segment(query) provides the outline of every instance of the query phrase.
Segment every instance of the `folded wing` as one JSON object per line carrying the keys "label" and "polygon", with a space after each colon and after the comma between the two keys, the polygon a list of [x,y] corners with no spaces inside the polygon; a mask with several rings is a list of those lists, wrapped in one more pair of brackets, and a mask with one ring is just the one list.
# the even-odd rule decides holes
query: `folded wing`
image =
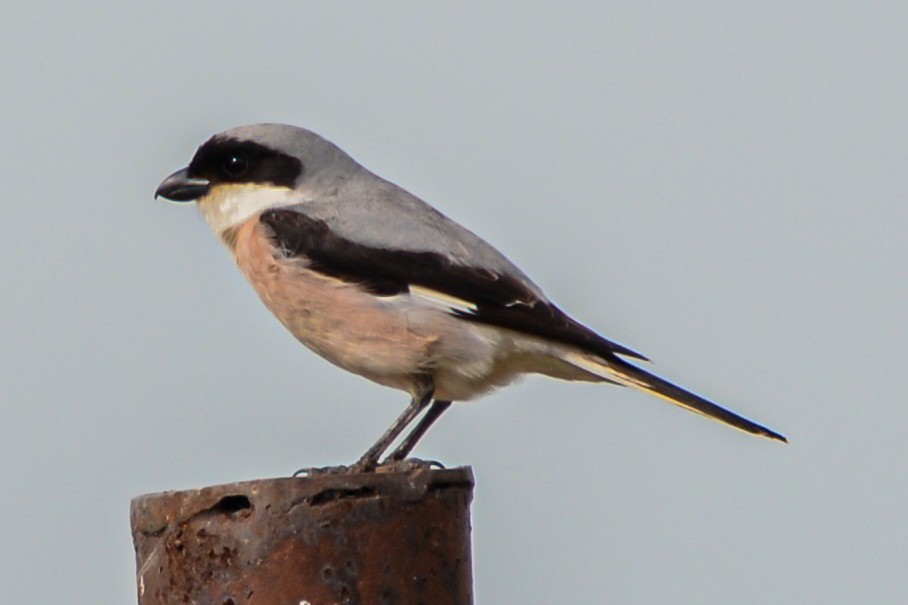
{"label": "folded wing", "polygon": [[520,274],[465,264],[438,251],[424,251],[399,248],[387,248],[361,243],[339,234],[323,219],[309,216],[302,206],[269,210],[263,213],[260,220],[270,228],[276,246],[287,256],[304,258],[311,268],[327,275],[355,283],[379,296],[390,296],[408,292],[413,288],[428,289],[469,304],[466,308],[452,308],[450,312],[461,319],[498,326],[576,346],[583,350],[608,358],[617,354],[643,359],[642,355],[602,337],[570,317],[540,294],[537,287]]}

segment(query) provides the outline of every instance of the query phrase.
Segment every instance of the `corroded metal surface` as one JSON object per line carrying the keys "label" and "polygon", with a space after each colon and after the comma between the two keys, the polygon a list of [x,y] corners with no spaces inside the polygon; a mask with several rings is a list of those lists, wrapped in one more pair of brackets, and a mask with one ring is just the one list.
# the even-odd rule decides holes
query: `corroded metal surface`
{"label": "corroded metal surface", "polygon": [[131,520],[137,563],[139,605],[185,604],[216,605],[313,605],[356,604],[468,605],[472,603],[472,582],[469,509],[473,484],[472,470],[467,467],[447,470],[415,469],[404,472],[317,475],[310,477],[259,480],[193,490],[145,495],[132,500]]}

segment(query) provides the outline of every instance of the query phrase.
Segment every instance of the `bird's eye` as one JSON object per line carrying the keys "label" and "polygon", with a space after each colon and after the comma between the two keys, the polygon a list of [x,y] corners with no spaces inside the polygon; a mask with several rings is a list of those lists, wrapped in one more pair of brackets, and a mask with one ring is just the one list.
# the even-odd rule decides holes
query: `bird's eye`
{"label": "bird's eye", "polygon": [[231,178],[237,178],[243,176],[249,168],[249,162],[248,158],[241,154],[231,154],[226,157],[222,165],[222,169],[225,175]]}

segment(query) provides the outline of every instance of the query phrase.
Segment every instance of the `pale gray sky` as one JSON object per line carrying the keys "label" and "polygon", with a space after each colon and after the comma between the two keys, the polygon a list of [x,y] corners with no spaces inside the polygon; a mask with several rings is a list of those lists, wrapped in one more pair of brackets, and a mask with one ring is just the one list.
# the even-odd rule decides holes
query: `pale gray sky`
{"label": "pale gray sky", "polygon": [[158,3],[154,6],[35,2],[8,6],[0,23],[3,245],[0,308],[0,434],[4,512],[0,517],[0,603],[127,603],[135,600],[127,504],[135,494],[286,474],[301,466],[352,462],[407,403],[401,394],[343,373],[299,346],[265,310],[195,211],[152,200],[155,186],[213,132],[255,121],[290,121],[324,134],[372,170],[422,197],[500,247],[572,315],[653,359],[656,370],[790,436],[790,446],[755,439],[626,389],[534,379],[448,413],[415,453],[475,469],[474,562],[477,603],[896,603],[908,599],[908,505],[906,423],[908,165],[908,12],[903,3],[583,3],[546,9],[522,3]]}

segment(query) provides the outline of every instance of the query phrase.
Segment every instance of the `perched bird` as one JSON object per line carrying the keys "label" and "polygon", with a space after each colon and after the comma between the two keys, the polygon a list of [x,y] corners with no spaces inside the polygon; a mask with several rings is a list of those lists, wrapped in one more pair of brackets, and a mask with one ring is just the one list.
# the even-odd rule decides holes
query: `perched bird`
{"label": "perched bird", "polygon": [[334,144],[306,129],[282,124],[258,124],[231,129],[216,135],[200,146],[188,166],[169,175],[154,194],[178,202],[196,202],[205,219],[230,252],[267,307],[300,342],[335,365],[383,385],[406,391],[413,398],[404,412],[353,467],[359,470],[372,470],[392,443],[428,406],[428,410],[386,460],[403,460],[434,421],[455,401],[470,400],[530,372],[566,380],[612,383],[636,388],[750,433],[786,442],[785,437],[641,369],[626,360],[647,358],[592,331],[563,312],[515,265],[484,240],[403,189],[371,173]]}

